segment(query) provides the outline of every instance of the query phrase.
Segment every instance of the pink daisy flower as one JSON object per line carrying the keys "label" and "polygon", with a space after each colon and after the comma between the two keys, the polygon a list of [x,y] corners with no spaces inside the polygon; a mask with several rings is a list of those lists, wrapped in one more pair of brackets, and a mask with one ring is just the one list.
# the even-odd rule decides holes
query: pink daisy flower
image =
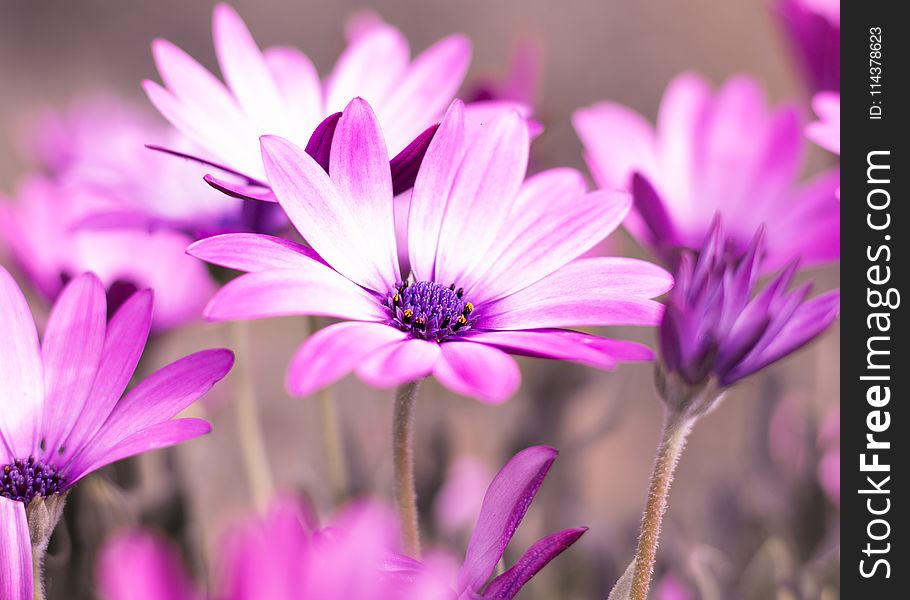
{"label": "pink daisy flower", "polygon": [[406,242],[411,274],[402,273],[397,255],[388,153],[375,114],[363,99],[354,99],[345,110],[335,133],[328,174],[303,150],[284,139],[268,136],[261,141],[268,179],[282,207],[311,248],[267,236],[230,234],[196,242],[187,252],[210,262],[248,272],[218,291],[204,312],[212,320],[248,319],[295,314],[327,315],[345,320],[321,330],[306,341],[293,360],[286,381],[294,394],[306,395],[354,371],[368,384],[386,388],[432,375],[451,390],[491,402],[503,401],[514,392],[521,376],[509,353],[573,361],[610,369],[620,360],[649,360],[652,352],[639,344],[606,339],[564,328],[603,325],[655,325],[663,309],[654,299],[671,287],[671,276],[655,265],[627,258],[577,258],[613,230],[626,215],[631,200],[624,194],[610,191],[587,193],[581,174],[569,169],[554,169],[524,180],[529,146],[527,125],[516,112],[502,113],[466,144],[464,110],[460,100],[452,105],[428,149],[416,179],[408,215]]}
{"label": "pink daisy flower", "polygon": [[788,105],[770,111],[758,83],[745,76],[731,78],[715,94],[701,77],[688,73],[676,77],[667,88],[660,106],[656,128],[639,114],[620,104],[605,102],[575,112],[572,122],[585,147],[585,156],[595,181],[602,188],[631,190],[634,198],[634,210],[624,224],[634,237],[674,264],[681,248],[697,250],[707,235],[718,212],[722,216],[736,253],[744,253],[759,226],[765,225],[767,253],[761,266],[769,273],[784,266],[792,258],[799,255],[806,266],[839,258],[839,204],[835,193],[840,181],[838,170],[827,171],[804,185],[796,185],[804,146],[802,127],[796,108]]}
{"label": "pink daisy flower", "polygon": [[157,371],[120,399],[135,370],[149,333],[153,299],[149,290],[135,293],[107,323],[104,287],[94,274],[82,274],[65,287],[51,312],[41,345],[26,300],[8,272],[0,267],[0,514],[0,596],[6,600],[32,599],[32,561],[33,543],[27,516],[36,504],[61,495],[87,474],[122,458],[189,440],[209,432],[210,424],[197,418],[173,419],[227,374],[234,359],[229,350],[209,350],[193,354]]}

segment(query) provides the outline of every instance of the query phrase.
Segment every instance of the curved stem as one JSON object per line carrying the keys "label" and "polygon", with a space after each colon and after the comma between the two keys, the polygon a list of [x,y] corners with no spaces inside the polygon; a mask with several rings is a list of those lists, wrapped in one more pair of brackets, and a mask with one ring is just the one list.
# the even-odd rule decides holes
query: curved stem
{"label": "curved stem", "polygon": [[413,558],[419,558],[421,554],[416,490],[414,471],[414,411],[416,403],[419,381],[414,381],[400,386],[396,393],[393,421],[393,439],[394,485],[395,497],[402,529],[403,541],[405,552]]}
{"label": "curved stem", "polygon": [[667,507],[669,492],[675,470],[694,420],[668,411],[665,416],[661,439],[658,447],[649,487],[649,494],[643,517],[637,551],[635,557],[635,566],[630,596],[630,600],[647,600],[651,580],[653,573],[662,520]]}
{"label": "curved stem", "polygon": [[239,355],[236,371],[236,396],[233,403],[239,444],[254,503],[260,511],[265,510],[274,492],[274,485],[266,447],[262,432],[262,427],[251,373],[249,369],[250,352],[248,340],[247,323],[238,321],[231,323],[231,330],[235,352]]}

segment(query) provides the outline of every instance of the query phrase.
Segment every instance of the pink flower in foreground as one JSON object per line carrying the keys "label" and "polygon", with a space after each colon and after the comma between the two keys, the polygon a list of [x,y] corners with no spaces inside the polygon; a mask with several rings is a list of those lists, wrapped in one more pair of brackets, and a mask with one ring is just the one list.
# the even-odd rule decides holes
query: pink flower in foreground
{"label": "pink flower in foreground", "polygon": [[282,239],[253,235],[223,235],[196,242],[187,252],[210,262],[248,272],[219,291],[204,312],[212,320],[246,319],[299,314],[326,315],[346,320],[322,329],[306,341],[293,360],[288,375],[289,389],[304,396],[354,371],[367,383],[384,388],[432,375],[452,390],[492,402],[502,401],[515,391],[521,375],[509,353],[580,362],[600,368],[612,368],[620,360],[650,360],[651,351],[636,343],[611,340],[562,328],[591,325],[655,325],[663,310],[652,298],[665,292],[673,282],[667,272],[647,262],[623,258],[575,259],[615,229],[630,208],[627,195],[608,191],[586,193],[582,176],[569,168],[546,171],[524,181],[528,150],[528,128],[515,112],[502,113],[465,144],[463,106],[458,100],[452,105],[431,144],[415,181],[408,219],[407,246],[411,275],[403,276],[398,263],[388,156],[377,119],[366,102],[357,98],[349,104],[339,122],[331,152],[329,176],[306,152],[283,139],[269,136],[263,139],[263,153],[270,183],[281,205],[311,249]]}
{"label": "pink flower in foreground", "polygon": [[272,231],[285,222],[278,211],[266,204],[252,204],[228,197],[206,185],[203,179],[204,172],[197,163],[176,159],[150,149],[145,145],[163,146],[193,152],[180,135],[154,114],[149,114],[116,97],[102,97],[79,102],[63,113],[46,112],[26,133],[24,144],[47,173],[68,187],[77,187],[108,200],[107,204],[94,208],[97,212],[84,215],[85,223],[93,228],[125,227],[177,229],[199,237],[231,231]]}
{"label": "pink flower in foreground", "polygon": [[251,183],[265,184],[266,176],[259,147],[260,135],[277,134],[304,148],[317,126],[327,117],[340,110],[355,96],[366,97],[380,116],[391,152],[396,155],[424,130],[437,122],[455,95],[467,71],[471,52],[468,39],[457,35],[444,38],[411,61],[408,43],[398,30],[378,20],[364,24],[350,43],[327,78],[321,80],[308,56],[291,47],[275,47],[261,51],[238,14],[224,3],[215,7],[213,23],[215,50],[227,86],[178,48],[165,40],[156,40],[153,45],[154,58],[166,87],[150,81],[143,82],[151,102],[189,139],[203,149],[202,159],[249,177]]}
{"label": "pink flower in foreground", "polygon": [[201,419],[173,418],[228,373],[234,358],[228,350],[209,350],[190,355],[154,373],[121,398],[139,360],[149,332],[152,308],[151,291],[136,292],[107,323],[104,287],[92,273],[79,276],[64,288],[50,315],[41,345],[26,300],[8,272],[0,268],[0,466],[0,596],[5,600],[32,599],[32,549],[25,507],[62,494],[86,475],[110,463],[135,454],[180,443],[207,433],[211,426]]}
{"label": "pink flower in foreground", "polygon": [[136,529],[121,531],[105,542],[96,560],[95,575],[100,600],[197,600],[203,597],[197,592],[191,579],[183,566],[178,550],[165,539],[156,534]]}
{"label": "pink flower in foreground", "polygon": [[833,92],[820,92],[813,97],[812,103],[813,109],[819,120],[811,123],[806,127],[805,135],[819,146],[835,154],[840,155],[840,94]]}
{"label": "pink flower in foreground", "polygon": [[205,266],[187,256],[184,250],[194,239],[177,231],[162,230],[79,228],[86,216],[117,207],[118,203],[86,189],[53,182],[43,177],[34,176],[19,185],[16,203],[0,203],[0,245],[5,246],[31,282],[46,299],[53,300],[61,291],[65,283],[80,273],[91,271],[98,274],[109,294],[108,305],[112,311],[136,289],[152,288],[156,295],[153,326],[156,330],[168,329],[198,318],[207,298],[216,288]]}
{"label": "pink flower in foreground", "polygon": [[586,150],[586,158],[596,183],[603,188],[630,190],[634,197],[634,210],[624,224],[635,237],[674,264],[681,248],[697,250],[707,235],[716,214],[721,213],[736,252],[744,252],[758,227],[765,225],[767,253],[762,265],[766,273],[776,270],[798,255],[806,265],[835,260],[839,257],[839,204],[835,192],[840,182],[836,168],[803,185],[795,186],[804,145],[802,127],[795,108],[787,105],[770,112],[758,85],[749,77],[733,77],[715,94],[703,79],[693,74],[681,74],[670,83],[661,104],[656,128],[631,109],[607,101],[576,112],[572,120]]}

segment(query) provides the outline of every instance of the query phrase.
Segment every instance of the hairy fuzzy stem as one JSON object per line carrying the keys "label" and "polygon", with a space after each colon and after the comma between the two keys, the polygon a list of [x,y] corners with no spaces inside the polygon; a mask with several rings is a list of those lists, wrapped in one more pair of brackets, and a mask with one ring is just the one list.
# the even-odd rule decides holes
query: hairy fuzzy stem
{"label": "hairy fuzzy stem", "polygon": [[254,503],[258,510],[265,511],[274,493],[274,484],[266,447],[262,432],[262,427],[251,372],[248,367],[251,356],[246,322],[239,321],[231,323],[231,333],[235,351],[241,359],[237,360],[235,397],[233,403],[239,444]]}
{"label": "hairy fuzzy stem", "polygon": [[639,540],[635,558],[635,566],[630,596],[630,600],[647,600],[651,580],[653,573],[662,520],[667,507],[670,488],[679,458],[684,448],[687,437],[695,420],[667,410],[651,477],[647,502],[643,516]]}
{"label": "hairy fuzzy stem", "polygon": [[323,450],[325,456],[328,479],[333,499],[336,505],[343,503],[347,496],[349,484],[347,474],[345,451],[335,402],[330,390],[327,388],[319,391],[317,397],[322,433]]}
{"label": "hairy fuzzy stem", "polygon": [[67,493],[50,496],[46,498],[39,497],[32,500],[26,507],[26,515],[30,536],[33,576],[33,600],[45,600],[44,573],[44,562],[49,542],[54,530],[62,515]]}
{"label": "hairy fuzzy stem", "polygon": [[395,498],[401,524],[404,548],[406,553],[413,558],[420,558],[421,550],[419,530],[419,521],[414,470],[414,438],[415,410],[419,380],[401,385],[396,392],[393,420],[393,440],[394,486]]}

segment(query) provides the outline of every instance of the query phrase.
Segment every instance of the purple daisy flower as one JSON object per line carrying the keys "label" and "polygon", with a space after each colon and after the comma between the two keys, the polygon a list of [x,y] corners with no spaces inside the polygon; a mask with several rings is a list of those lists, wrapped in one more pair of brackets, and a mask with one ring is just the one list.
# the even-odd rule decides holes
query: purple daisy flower
{"label": "purple daisy flower", "polygon": [[[516,388],[521,374],[508,353],[574,361],[610,369],[620,360],[649,360],[652,353],[643,346],[564,329],[571,326],[652,325],[659,321],[663,306],[651,299],[667,291],[673,282],[668,273],[653,264],[628,258],[578,258],[618,226],[630,207],[627,195],[609,191],[587,193],[582,176],[572,169],[553,169],[524,180],[529,147],[527,126],[517,112],[502,113],[466,142],[463,103],[454,101],[430,145],[416,179],[408,215],[407,240],[396,240],[388,156],[375,114],[363,99],[351,101],[339,122],[331,150],[329,175],[301,148],[279,137],[264,136],[262,146],[268,179],[282,207],[311,248],[264,235],[221,235],[194,243],[187,252],[206,261],[249,272],[220,289],[204,311],[213,320],[247,319],[296,314],[323,315],[345,319],[311,336],[294,357],[287,384],[294,394],[306,395],[354,371],[367,383],[384,388],[433,375],[449,389],[490,402],[504,401]],[[397,243],[406,244],[411,274],[401,273]]]}
{"label": "purple daisy flower", "polygon": [[224,377],[232,366],[233,356],[229,350],[209,350],[190,355],[154,373],[121,398],[139,360],[149,332],[153,299],[149,290],[136,292],[107,323],[104,287],[96,276],[87,273],[74,279],[65,287],[51,312],[41,345],[26,300],[9,273],[0,267],[0,513],[0,597],[11,600],[32,599],[32,573],[33,547],[43,552],[37,534],[49,536],[57,519],[40,520],[45,503],[62,508],[61,496],[81,478],[107,464],[143,452],[177,444],[209,432],[210,424],[200,419],[172,418]]}
{"label": "purple daisy flower", "polygon": [[761,268],[769,272],[782,267],[794,256],[801,256],[805,264],[818,264],[839,258],[839,204],[836,193],[839,183],[838,169],[829,170],[803,185],[795,185],[805,142],[797,108],[788,104],[771,112],[757,83],[744,75],[730,79],[715,94],[700,76],[684,73],[670,83],[661,102],[656,128],[632,109],[607,101],[575,112],[573,124],[585,147],[586,158],[596,183],[603,188],[630,190],[634,197],[634,209],[624,224],[632,235],[674,265],[681,249],[698,250],[709,231],[716,213],[723,216],[734,251],[742,255],[759,226],[766,226],[767,249]]}
{"label": "purple daisy flower", "polygon": [[788,287],[796,270],[798,261],[794,260],[777,274],[761,291],[756,291],[762,253],[763,233],[757,232],[744,257],[737,259],[731,255],[729,241],[725,238],[721,222],[717,220],[696,260],[689,255],[682,257],[660,330],[660,343],[663,368],[668,376],[677,375],[690,387],[697,388],[713,377],[721,388],[729,386],[796,351],[820,335],[835,319],[839,310],[839,291],[835,290],[807,300],[812,286],[808,283],[790,291]]}

